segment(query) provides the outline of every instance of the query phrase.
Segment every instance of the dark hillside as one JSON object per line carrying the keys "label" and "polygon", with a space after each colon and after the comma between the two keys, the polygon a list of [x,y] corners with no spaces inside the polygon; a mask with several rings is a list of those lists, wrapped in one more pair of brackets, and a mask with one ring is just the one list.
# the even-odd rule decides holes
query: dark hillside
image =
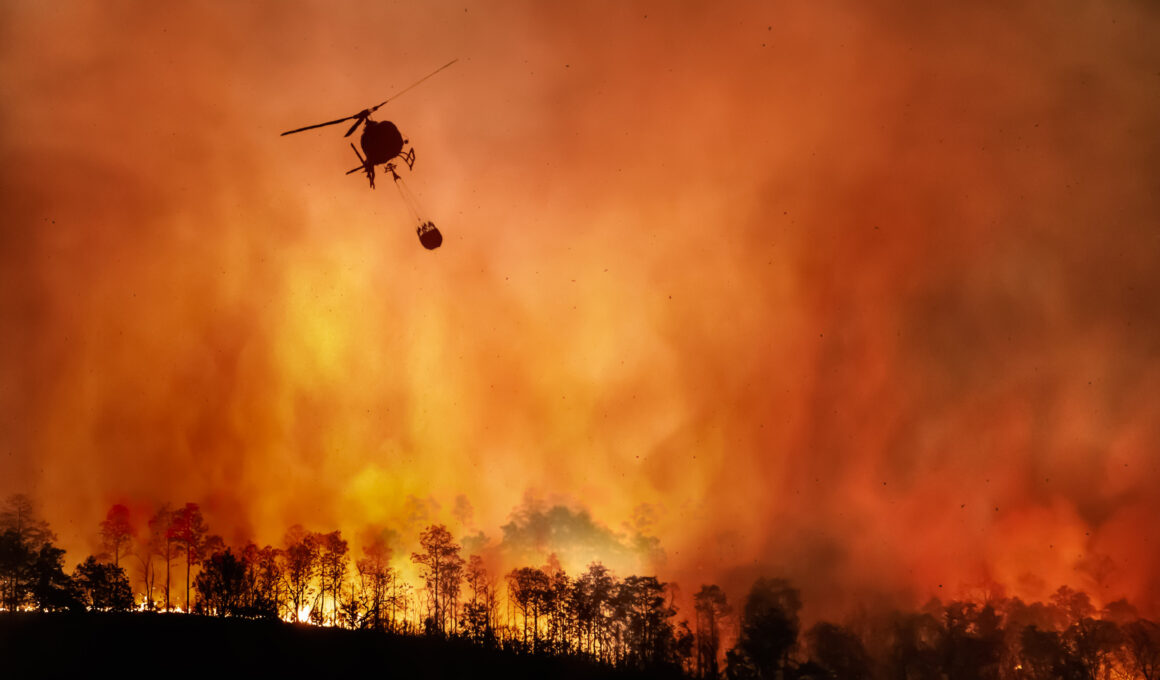
{"label": "dark hillside", "polygon": [[80,614],[0,613],[0,678],[75,678],[98,673],[115,677],[200,677],[214,680],[237,677],[272,678],[348,678],[371,677],[404,678],[632,678],[655,677],[609,669],[580,660],[529,656],[485,649],[467,642],[287,624],[281,622],[160,614]]}

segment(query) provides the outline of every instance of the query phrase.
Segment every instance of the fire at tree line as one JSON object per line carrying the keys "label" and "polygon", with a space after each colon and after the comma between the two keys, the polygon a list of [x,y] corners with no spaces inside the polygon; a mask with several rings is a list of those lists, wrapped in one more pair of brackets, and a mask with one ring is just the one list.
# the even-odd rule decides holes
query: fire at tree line
{"label": "fire at tree line", "polygon": [[[0,506],[0,604],[7,612],[134,611],[188,612],[213,617],[264,618],[412,636],[452,638],[518,654],[578,658],[604,666],[706,678],[961,679],[1160,679],[1160,624],[1143,618],[1123,599],[1097,610],[1086,594],[1062,586],[1047,603],[1028,603],[990,591],[971,601],[931,602],[919,610],[855,614],[842,624],[819,622],[801,631],[799,591],[782,578],[758,578],[739,608],[732,606],[721,587],[705,584],[693,595],[693,621],[678,620],[674,586],[651,576],[618,577],[597,561],[576,577],[566,574],[552,557],[547,566],[514,568],[500,580],[487,572],[479,555],[464,556],[445,525],[430,525],[420,534],[421,551],[409,556],[424,580],[419,587],[405,582],[390,564],[391,552],[381,540],[364,547],[356,560],[340,532],[318,533],[290,527],[280,548],[250,544],[236,550],[211,533],[197,504],[157,510],[145,531],[136,531],[126,506],[114,505],[97,527],[103,551],[82,561],[71,575],[64,573],[64,553],[28,498],[17,494]],[[140,587],[135,593],[123,563],[131,555]]]}

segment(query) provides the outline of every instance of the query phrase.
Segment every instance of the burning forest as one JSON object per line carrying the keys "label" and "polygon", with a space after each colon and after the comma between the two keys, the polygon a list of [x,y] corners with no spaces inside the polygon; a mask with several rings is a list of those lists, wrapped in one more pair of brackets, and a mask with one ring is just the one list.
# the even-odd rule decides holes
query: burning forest
{"label": "burning forest", "polygon": [[[1003,677],[1155,676],[1128,648],[1148,649],[1160,605],[1160,143],[1159,8],[1138,0],[989,3],[923,6],[900,2],[770,3],[363,3],[337,11],[325,2],[51,4],[13,0],[0,8],[0,451],[5,609],[142,609],[130,621],[278,621],[456,644],[471,658],[489,645],[523,656],[582,656],[599,668],[661,666],[702,675],[820,673],[841,655],[873,677],[964,677],[968,657]],[[607,592],[599,607],[579,595],[599,581]]]}
{"label": "burning forest", "polygon": [[[445,525],[431,525],[420,531],[417,550],[406,560],[416,568],[418,580],[407,579],[381,533],[354,555],[341,531],[315,532],[290,526],[280,546],[230,546],[212,532],[198,504],[158,508],[140,535],[126,506],[114,505],[97,527],[102,552],[86,557],[69,576],[51,530],[25,496],[12,496],[0,514],[0,626],[10,630],[35,612],[139,612],[239,619],[263,619],[376,632],[397,637],[460,641],[518,656],[569,659],[609,672],[615,669],[659,676],[709,678],[979,678],[1028,679],[1153,678],[1160,667],[1160,627],[1123,599],[1097,609],[1088,595],[1061,585],[1047,602],[1025,602],[996,588],[946,603],[936,598],[915,611],[859,611],[842,624],[825,621],[803,624],[801,591],[784,578],[758,578],[735,606],[719,585],[702,585],[691,597],[691,620],[676,603],[679,585],[653,576],[618,575],[597,560],[578,573],[566,573],[553,553],[544,566],[521,566],[501,575],[491,571],[481,554],[467,554]],[[365,669],[388,663],[388,659],[369,657],[355,661]],[[26,662],[28,651],[6,650],[8,661]],[[128,576],[130,556],[134,557],[137,591]],[[46,659],[40,670],[60,670]]]}

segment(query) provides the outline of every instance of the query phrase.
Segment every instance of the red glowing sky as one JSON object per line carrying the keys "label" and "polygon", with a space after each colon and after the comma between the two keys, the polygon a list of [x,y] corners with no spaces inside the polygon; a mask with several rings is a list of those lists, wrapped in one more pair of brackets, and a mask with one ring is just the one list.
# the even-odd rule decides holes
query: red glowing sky
{"label": "red glowing sky", "polygon": [[[226,539],[277,542],[289,523],[356,532],[386,525],[408,536],[430,520],[498,542],[514,508],[583,507],[608,534],[657,536],[664,553],[603,556],[623,569],[654,569],[689,586],[776,572],[803,584],[807,603],[872,596],[915,598],[995,581],[1026,597],[1042,597],[1064,583],[1156,611],[1160,600],[1160,302],[1160,85],[1157,8],[1143,1],[979,4],[918,8],[900,3],[312,3],[7,2],[0,11],[3,163],[0,254],[0,491],[33,493],[75,560],[91,550],[96,524],[113,501],[147,512],[153,503],[198,501]],[[391,183],[341,175],[355,163],[338,126],[281,139],[282,130],[355,113],[457,56],[459,63],[380,111],[412,141],[419,158],[408,182],[447,240],[438,252],[423,251]]]}

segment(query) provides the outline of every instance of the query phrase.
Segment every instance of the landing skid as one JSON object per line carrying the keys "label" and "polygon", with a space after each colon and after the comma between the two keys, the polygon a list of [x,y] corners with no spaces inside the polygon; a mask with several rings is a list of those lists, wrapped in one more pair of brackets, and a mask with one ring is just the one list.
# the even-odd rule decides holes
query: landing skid
{"label": "landing skid", "polygon": [[[366,175],[369,181],[371,189],[375,188],[375,174],[374,165],[367,162],[352,143],[351,147],[360,161],[361,165],[346,172],[345,174],[349,175],[362,170]],[[413,147],[397,155],[406,165],[409,170],[413,169],[416,156]],[[383,165],[394,177],[397,181],[398,176],[395,170],[396,166],[393,161]]]}

